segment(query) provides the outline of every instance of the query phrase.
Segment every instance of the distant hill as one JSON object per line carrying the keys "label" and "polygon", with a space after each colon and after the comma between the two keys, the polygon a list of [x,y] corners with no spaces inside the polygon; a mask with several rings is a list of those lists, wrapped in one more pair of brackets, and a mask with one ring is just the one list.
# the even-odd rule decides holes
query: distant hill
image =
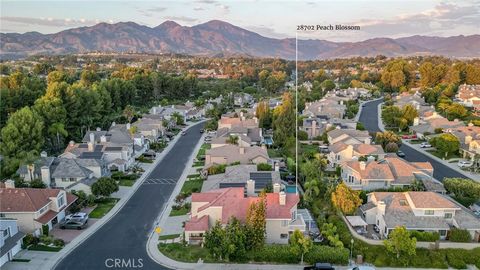
{"label": "distant hill", "polygon": [[[37,54],[57,54],[80,53],[93,51],[116,52],[175,53],[210,56],[221,55],[225,56],[234,55],[242,55],[256,57],[278,57],[288,59],[295,59],[295,39],[290,38],[282,39],[269,38],[222,21],[215,20],[190,27],[180,25],[172,21],[167,21],[153,28],[137,24],[133,22],[122,22],[114,24],[100,23],[94,26],[69,29],[53,34],[43,34],[36,32],[30,32],[22,34],[14,33],[0,33],[0,55],[4,58],[14,58]],[[395,39],[387,38],[376,38],[358,42],[334,42],[323,40],[299,40],[299,59],[320,59],[383,55],[388,56],[429,55],[433,54],[451,57],[480,57],[480,35],[462,36],[442,37],[414,36]]]}

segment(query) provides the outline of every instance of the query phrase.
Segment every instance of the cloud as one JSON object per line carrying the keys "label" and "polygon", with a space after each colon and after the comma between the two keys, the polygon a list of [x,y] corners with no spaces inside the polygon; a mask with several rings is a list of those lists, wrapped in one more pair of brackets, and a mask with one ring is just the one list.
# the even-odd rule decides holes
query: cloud
{"label": "cloud", "polygon": [[194,7],[193,10],[197,11],[201,11],[206,10],[204,8],[197,6],[198,7]]}
{"label": "cloud", "polygon": [[8,16],[3,16],[0,18],[0,22],[19,23],[19,24],[30,25],[46,26],[53,27],[74,27],[97,24],[101,22],[98,20],[85,19],[83,18],[79,19],[75,19],[67,18],[61,19],[49,17],[45,18],[22,17]]}
{"label": "cloud", "polygon": [[161,13],[168,9],[165,7],[153,7],[151,8],[145,9],[137,8],[138,12],[144,16],[149,17],[153,17],[159,13]]}
{"label": "cloud", "polygon": [[276,32],[274,28],[268,26],[262,25],[258,25],[260,26],[245,26],[244,28],[259,34],[266,37],[283,39],[284,38],[289,37],[288,35],[281,33]]}
{"label": "cloud", "polygon": [[167,17],[163,17],[167,20],[177,21],[189,23],[193,23],[198,21],[198,19],[190,17],[182,16],[165,16]]}

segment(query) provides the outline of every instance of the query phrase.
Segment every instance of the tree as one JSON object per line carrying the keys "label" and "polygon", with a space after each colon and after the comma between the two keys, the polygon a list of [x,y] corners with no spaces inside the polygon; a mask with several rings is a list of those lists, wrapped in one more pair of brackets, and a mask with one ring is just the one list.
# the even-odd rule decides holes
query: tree
{"label": "tree", "polygon": [[246,241],[247,243],[245,226],[241,224],[239,220],[235,217],[231,217],[225,229],[226,233],[226,240],[228,243],[228,256],[227,258],[234,261],[239,260],[245,259],[246,251]]}
{"label": "tree", "polygon": [[304,200],[307,202],[312,203],[320,194],[321,188],[321,184],[322,184],[319,178],[309,178],[304,184],[305,191],[304,196]]}
{"label": "tree", "polygon": [[247,211],[246,221],[247,235],[247,249],[250,250],[255,248],[259,248],[263,247],[265,239],[266,227],[266,194],[262,192],[258,201],[251,203]]}
{"label": "tree", "polygon": [[401,143],[401,138],[393,132],[391,131],[386,131],[384,132],[377,132],[375,138],[375,142],[378,144],[383,145],[381,146],[385,149],[387,144],[392,143],[390,142],[396,143],[399,147]]}
{"label": "tree", "polygon": [[226,141],[227,144],[238,145],[239,143],[239,137],[234,135],[229,135],[229,136]]}
{"label": "tree", "polygon": [[452,194],[457,198],[466,198],[471,199],[474,201],[480,199],[480,183],[474,181],[470,179],[458,178],[445,178],[443,181],[444,186],[447,191]]}
{"label": "tree", "polygon": [[404,226],[400,226],[402,227],[397,227],[388,234],[388,239],[384,240],[384,245],[388,252],[395,254],[397,259],[399,259],[402,257],[407,258],[416,255],[416,238],[410,236],[410,234]]}
{"label": "tree", "polygon": [[119,188],[118,183],[114,179],[106,177],[101,177],[94,183],[93,184],[91,188],[92,194],[96,196],[97,197],[108,197],[113,193],[119,190]]}
{"label": "tree", "polygon": [[228,247],[229,243],[227,241],[226,231],[222,227],[221,223],[218,220],[213,227],[204,234],[204,246],[208,249],[210,253],[214,258],[218,258],[221,260],[227,256],[228,256]]}
{"label": "tree", "polygon": [[301,256],[301,260],[300,261],[302,265],[303,263],[304,255],[310,251],[313,247],[313,243],[310,237],[306,236],[300,231],[297,228],[290,237],[289,242],[290,248],[294,254],[297,254],[297,256]]}
{"label": "tree", "polygon": [[5,127],[3,127],[0,133],[2,143],[0,145],[0,152],[5,158],[5,165],[10,173],[15,169],[14,167],[18,166],[18,162],[23,160],[28,154],[38,154],[40,151],[44,143],[43,132],[44,125],[42,119],[28,107],[25,107],[20,110],[12,114],[8,120]]}
{"label": "tree", "polygon": [[359,195],[359,192],[353,190],[349,187],[343,182],[339,183],[331,196],[332,203],[335,207],[339,209],[345,214],[351,214],[363,203]]}
{"label": "tree", "polygon": [[132,120],[135,115],[135,111],[134,109],[131,105],[127,105],[124,109],[123,112],[123,116],[126,118],[128,123],[131,123]]}
{"label": "tree", "polygon": [[269,129],[271,128],[272,124],[272,114],[269,105],[266,101],[261,101],[263,102],[258,103],[256,110],[256,116],[258,119],[260,128]]}
{"label": "tree", "polygon": [[33,188],[46,188],[46,184],[40,179],[35,179],[31,181],[30,182],[30,187]]}
{"label": "tree", "polygon": [[322,82],[322,88],[323,88],[325,92],[331,91],[331,90],[335,89],[336,85],[335,84],[332,80],[326,80]]}
{"label": "tree", "polygon": [[445,133],[433,138],[430,140],[430,144],[436,148],[438,152],[446,157],[450,154],[458,152],[460,145],[460,143],[457,137],[449,133]]}
{"label": "tree", "polygon": [[179,112],[174,112],[172,115],[172,116],[175,120],[176,121],[176,125],[183,125],[184,123],[184,117],[182,115],[181,116]]}
{"label": "tree", "polygon": [[458,103],[452,103],[451,105],[446,108],[445,113],[448,119],[450,120],[459,119],[463,119],[468,116],[468,112],[466,108],[462,105]]}
{"label": "tree", "polygon": [[285,92],[282,97],[282,103],[280,106],[276,107],[273,113],[273,119],[274,137],[275,143],[282,146],[286,144],[289,137],[295,137],[295,125],[296,117],[295,112],[294,105],[291,93]]}
{"label": "tree", "polygon": [[402,114],[401,109],[397,106],[387,106],[382,109],[382,112],[381,117],[384,124],[388,127],[393,127],[398,128],[398,124],[399,120],[402,116]]}
{"label": "tree", "polygon": [[389,142],[385,147],[385,152],[391,153],[395,153],[398,152],[399,148],[397,144],[393,142]]}

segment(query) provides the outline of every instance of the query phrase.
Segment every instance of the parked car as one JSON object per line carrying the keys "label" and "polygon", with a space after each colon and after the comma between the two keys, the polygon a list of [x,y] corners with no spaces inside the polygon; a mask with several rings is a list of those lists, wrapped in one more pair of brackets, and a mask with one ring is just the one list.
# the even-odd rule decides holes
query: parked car
{"label": "parked car", "polygon": [[181,133],[182,137],[184,135],[186,135],[186,131],[182,131]]}
{"label": "parked car", "polygon": [[330,153],[329,147],[325,145],[321,145],[320,147],[319,145],[319,151],[322,153]]}
{"label": "parked car", "polygon": [[84,219],[84,218],[88,219],[88,215],[86,213],[82,212],[78,212],[76,213],[70,214],[65,217],[65,220],[78,219]]}
{"label": "parked car", "polygon": [[334,270],[335,268],[329,263],[316,263],[312,266],[306,266],[305,265],[304,270]]}
{"label": "parked car", "polygon": [[472,166],[474,164],[470,161],[465,160],[461,160],[456,164],[461,168],[468,168]]}
{"label": "parked car", "polygon": [[400,138],[405,139],[416,139],[417,137],[418,136],[414,134],[412,135],[402,135],[402,137]]}
{"label": "parked car", "polygon": [[376,233],[380,233],[380,230],[378,226],[376,224],[375,226],[374,224],[373,229]]}
{"label": "parked car", "polygon": [[349,268],[349,270],[375,270],[375,268],[370,266],[356,266],[352,268]]}
{"label": "parked car", "polygon": [[83,219],[76,219],[66,220],[60,223],[60,229],[74,229],[81,230],[85,228],[87,226],[88,220],[89,219],[85,218]]}
{"label": "parked car", "polygon": [[200,133],[204,133],[204,129],[202,129],[201,128]]}
{"label": "parked car", "polygon": [[400,150],[399,151],[398,150],[396,154],[398,157],[402,157],[402,158],[406,156],[405,153]]}
{"label": "parked car", "polygon": [[424,142],[420,144],[420,147],[423,148],[429,148],[433,146],[427,142]]}

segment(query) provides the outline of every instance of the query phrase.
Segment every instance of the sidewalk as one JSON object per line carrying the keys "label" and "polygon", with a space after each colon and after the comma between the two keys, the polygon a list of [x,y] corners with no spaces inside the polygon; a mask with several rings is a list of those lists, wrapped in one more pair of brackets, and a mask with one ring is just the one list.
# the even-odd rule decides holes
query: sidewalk
{"label": "sidewalk", "polygon": [[[469,172],[467,172],[459,168],[456,164],[457,163],[450,163],[447,161],[439,158],[426,151],[419,147],[419,145],[412,144],[406,140],[402,139],[402,143],[413,149],[418,152],[434,160],[461,174],[467,178],[469,178],[478,182],[480,182],[480,175],[473,174]],[[383,103],[378,104],[378,115],[377,113],[378,121],[378,125],[380,130],[385,131],[385,128],[382,120],[381,119],[381,107]]]}
{"label": "sidewalk", "polygon": [[[168,145],[156,158],[154,162],[142,175],[128,191],[128,193],[123,195],[119,202],[101,219],[93,225],[88,227],[79,237],[75,238],[72,242],[65,246],[62,250],[43,260],[41,265],[35,265],[34,269],[49,270],[54,269],[59,261],[81,244],[120,211],[126,203],[133,195],[143,182],[150,174],[151,172],[158,164],[165,157],[181,136],[180,132]],[[188,125],[184,129],[184,131],[195,125],[202,123],[204,121],[200,121],[195,123],[187,123]]]}

